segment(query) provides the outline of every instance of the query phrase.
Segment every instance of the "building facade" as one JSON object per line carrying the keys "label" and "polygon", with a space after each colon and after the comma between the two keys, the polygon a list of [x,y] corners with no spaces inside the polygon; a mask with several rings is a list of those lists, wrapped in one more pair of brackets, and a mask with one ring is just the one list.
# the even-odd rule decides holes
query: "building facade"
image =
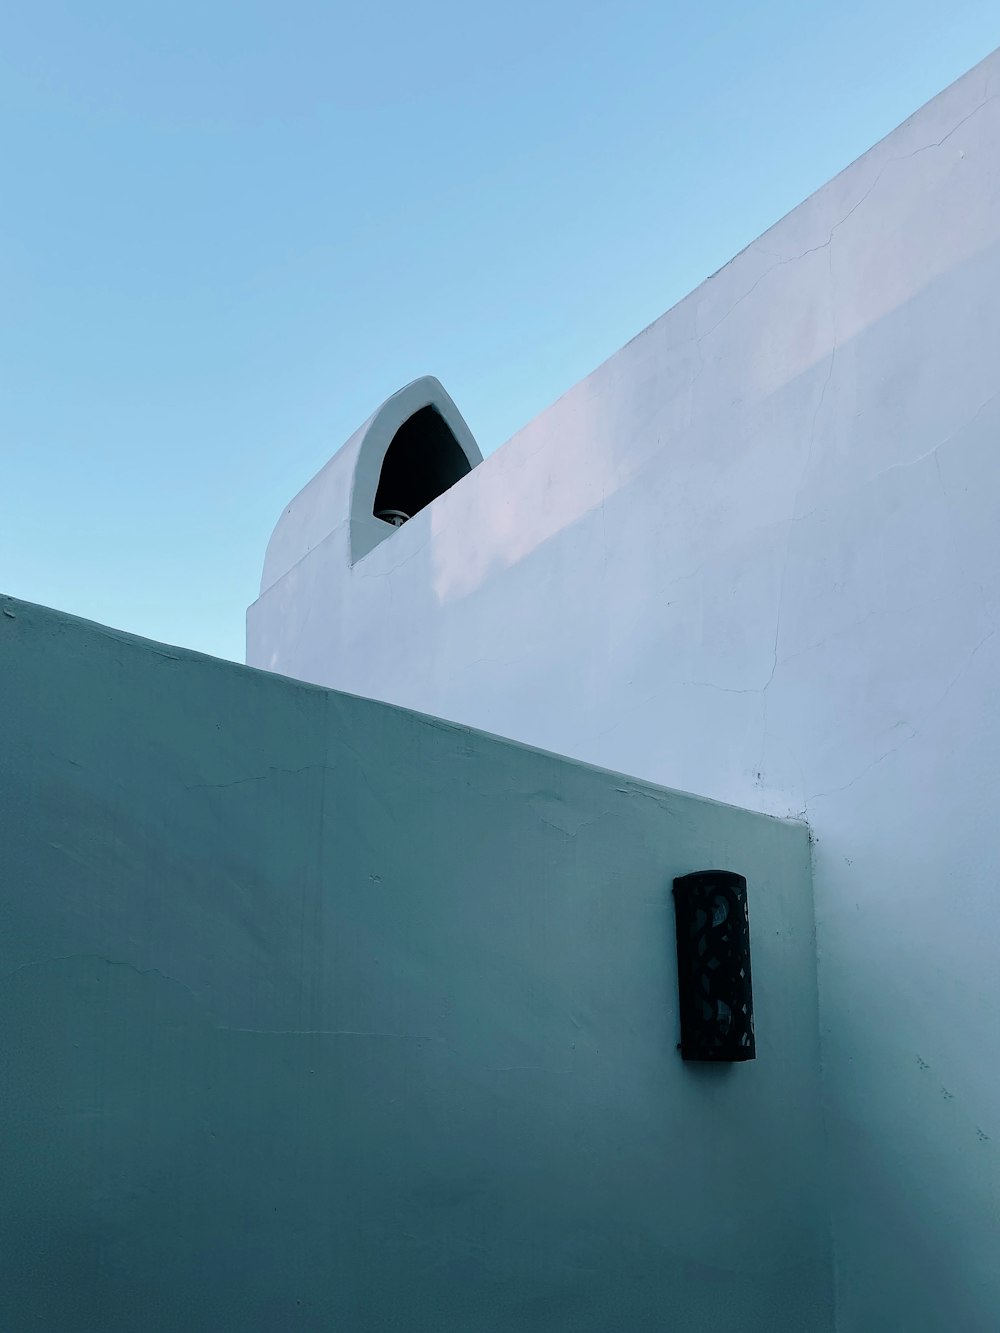
{"label": "building facade", "polygon": [[[482,462],[436,381],[420,381],[389,402],[283,513],[269,547],[260,597],[248,611],[248,664],[430,713],[672,787],[766,813],[804,817],[812,829],[823,1072],[840,1329],[863,1333],[878,1328],[993,1330],[1000,1319],[1000,1183],[998,1179],[1000,1012],[994,993],[998,856],[991,837],[1000,785],[1000,523],[1000,55],[995,54],[935,98]],[[397,527],[374,513],[395,418],[435,411],[446,429],[410,431],[419,506]]]}

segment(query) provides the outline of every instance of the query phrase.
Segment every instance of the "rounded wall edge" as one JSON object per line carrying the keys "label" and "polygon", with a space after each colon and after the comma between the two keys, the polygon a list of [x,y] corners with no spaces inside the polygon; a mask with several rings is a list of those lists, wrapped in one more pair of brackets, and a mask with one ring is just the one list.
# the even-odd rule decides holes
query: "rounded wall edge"
{"label": "rounded wall edge", "polygon": [[433,407],[445,421],[466,457],[471,470],[483,461],[482,453],[471,431],[454,401],[435,376],[423,376],[411,382],[387,399],[364,427],[353,473],[350,507],[351,526],[350,561],[352,565],[393,532],[373,516],[373,506],[385,455],[395,435],[406,421],[423,408]]}
{"label": "rounded wall edge", "polygon": [[331,533],[345,522],[350,522],[349,564],[353,564],[389,534],[371,512],[385,454],[396,432],[416,412],[430,405],[444,418],[473,469],[482,461],[482,452],[458,408],[437,377],[424,376],[414,380],[387,398],[285,507],[273,529],[265,553],[259,591],[262,595]]}
{"label": "rounded wall edge", "polygon": [[348,521],[354,470],[363,440],[377,416],[377,411],[364,422],[284,508],[272,531],[265,553],[259,592],[263,594],[278,581],[336,528]]}

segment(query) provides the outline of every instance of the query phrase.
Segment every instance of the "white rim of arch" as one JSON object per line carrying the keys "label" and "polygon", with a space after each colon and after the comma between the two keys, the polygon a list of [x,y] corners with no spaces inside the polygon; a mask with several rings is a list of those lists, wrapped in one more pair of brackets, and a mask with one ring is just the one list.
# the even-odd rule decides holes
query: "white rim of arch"
{"label": "white rim of arch", "polygon": [[397,530],[390,528],[386,531],[373,514],[374,502],[384,459],[392,440],[407,420],[426,407],[434,408],[447,424],[472,469],[482,462],[482,454],[471,431],[453,400],[436,377],[424,376],[410,383],[387,399],[373,416],[360,442],[352,482],[350,507],[351,527],[351,545],[350,558],[352,565]]}

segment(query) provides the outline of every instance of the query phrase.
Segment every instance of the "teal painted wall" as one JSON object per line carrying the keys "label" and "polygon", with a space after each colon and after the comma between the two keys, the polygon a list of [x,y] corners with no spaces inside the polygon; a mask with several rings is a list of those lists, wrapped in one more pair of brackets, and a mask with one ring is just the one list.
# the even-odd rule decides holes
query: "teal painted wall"
{"label": "teal painted wall", "polygon": [[[409,1333],[827,1330],[832,1327],[831,1266],[819,1097],[815,951],[807,833],[803,827],[689,797],[401,710],[139,640],[11,599],[0,602],[0,835],[0,1078],[0,1328],[76,1330],[400,1330]],[[678,1058],[671,878],[708,865],[737,869],[749,878],[758,1061],[729,1069],[684,1065]]]}

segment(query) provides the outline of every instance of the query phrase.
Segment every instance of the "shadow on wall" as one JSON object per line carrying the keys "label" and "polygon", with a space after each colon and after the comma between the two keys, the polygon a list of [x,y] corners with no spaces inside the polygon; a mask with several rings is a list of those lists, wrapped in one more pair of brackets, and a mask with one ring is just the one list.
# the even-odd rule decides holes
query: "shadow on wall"
{"label": "shadow on wall", "polygon": [[[529,556],[577,522],[598,518],[617,496],[632,487],[634,526],[642,557],[686,550],[681,576],[688,577],[719,544],[706,518],[727,494],[727,474],[746,473],[745,494],[759,494],[766,477],[771,498],[750,530],[805,517],[784,509],[789,466],[802,470],[804,509],[836,499],[827,477],[842,462],[840,452],[806,458],[798,447],[788,460],[766,456],[780,413],[772,410],[755,438],[746,428],[751,405],[791,403],[799,385],[811,396],[796,442],[815,435],[827,406],[824,384],[833,371],[832,350],[849,372],[871,348],[911,348],[909,311],[934,305],[957,277],[968,279],[972,297],[976,267],[995,258],[999,248],[992,242],[942,271],[914,291],[862,325],[852,309],[847,326],[828,283],[821,294],[819,325],[829,324],[829,338],[814,338],[808,362],[793,345],[789,356],[797,372],[778,380],[774,368],[787,360],[774,354],[750,359],[730,401],[720,405],[708,397],[684,407],[702,375],[695,348],[707,362],[726,354],[725,319],[699,338],[692,335],[681,348],[660,349],[650,343],[649,359],[669,382],[669,361],[682,360],[692,382],[678,386],[674,399],[647,407],[625,401],[631,383],[613,358],[540,418],[563,448],[533,447],[549,466],[562,471],[546,475],[531,466],[535,453],[508,461],[505,454],[520,442],[517,436],[485,460],[488,472],[466,498],[475,508],[475,520],[451,525],[447,511],[435,516],[434,587],[437,604],[474,595],[483,583]],[[641,495],[668,479],[659,514],[668,539],[651,540],[652,529],[642,521]],[[676,443],[695,434],[720,440],[747,439],[747,449],[737,458],[730,447],[698,451],[692,475],[692,454]],[[924,427],[934,427],[936,403],[924,401],[913,415]],[[677,468],[667,479],[662,456],[667,447],[677,452]],[[767,272],[794,286],[793,264]],[[731,533],[734,514],[730,506],[717,515]],[[608,523],[606,532],[620,542],[623,529]],[[688,536],[685,528],[696,514],[698,527]],[[669,540],[670,530],[684,534],[684,541]],[[470,527],[476,532],[474,546],[467,541]],[[524,482],[512,480],[523,467]],[[703,481],[693,490],[691,476]],[[806,465],[816,470],[812,483]],[[941,421],[942,436],[951,422]],[[934,380],[920,381],[928,391]]]}
{"label": "shadow on wall", "polygon": [[[922,548],[889,566],[892,551],[908,551],[897,483],[927,473],[932,491],[936,469],[963,440],[946,401],[935,411],[936,377],[928,375],[908,389],[916,398],[901,431],[897,399],[857,387],[857,366],[884,363],[892,348],[908,347],[912,365],[919,351],[907,330],[928,326],[930,313],[955,299],[972,301],[987,269],[1000,276],[1000,246],[994,245],[949,270],[779,388],[713,414],[708,429],[745,442],[737,457],[702,454],[694,480],[679,486],[658,451],[642,470],[553,533],[530,506],[543,481],[529,465],[519,486],[490,487],[502,451],[488,458],[478,477],[431,511],[431,528],[409,527],[356,568],[346,610],[351,637],[367,643],[364,678],[342,674],[340,685],[443,715],[470,716],[491,730],[728,800],[762,800],[746,788],[766,772],[770,810],[801,810],[821,793],[844,787],[899,742],[898,719],[918,726],[988,628],[977,618],[953,630],[953,649],[902,716],[873,699],[871,712],[860,713],[854,675],[811,668],[835,636],[864,635],[884,616],[894,617],[889,667],[895,679],[908,679],[907,659],[928,656],[927,622],[910,616],[912,633],[901,633],[901,609],[936,595],[948,604],[953,565],[938,557],[955,539],[950,505],[928,507]],[[846,419],[858,440],[886,439],[895,421],[899,446],[845,477],[832,470],[846,447],[839,423]],[[841,724],[804,740],[797,718],[833,704],[838,717],[855,719],[858,743],[845,746]],[[411,646],[405,682],[377,627],[385,623]],[[718,754],[702,740],[716,732],[721,708],[731,737],[721,790]],[[977,535],[969,516],[961,537],[985,568],[993,542],[987,528]],[[735,498],[755,471],[767,502],[762,511]],[[845,567],[835,544],[849,513],[855,562]],[[566,715],[575,707],[585,744],[575,749],[567,742]],[[660,539],[630,517],[645,512],[659,516]],[[664,766],[668,751],[687,755],[683,776]],[[545,707],[546,681],[559,681],[560,707]],[[707,499],[725,491],[731,502],[714,501],[717,521],[703,522]],[[528,512],[520,542],[509,539],[519,507]],[[694,451],[690,432],[675,444],[682,462]],[[969,401],[967,423],[983,418],[984,402]],[[740,599],[729,597],[734,561],[740,574]],[[567,645],[587,644],[569,671]],[[866,576],[876,568],[892,571],[891,580]],[[900,539],[885,543],[890,522]],[[731,534],[720,551],[715,532]],[[473,594],[494,579],[497,590]]]}

